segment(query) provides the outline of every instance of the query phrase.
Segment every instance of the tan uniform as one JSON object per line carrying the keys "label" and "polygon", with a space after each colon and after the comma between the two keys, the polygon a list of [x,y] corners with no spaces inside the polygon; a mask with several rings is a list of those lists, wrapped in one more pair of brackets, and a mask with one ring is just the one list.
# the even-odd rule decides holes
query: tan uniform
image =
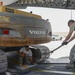
{"label": "tan uniform", "polygon": [[[70,59],[70,63],[74,63],[75,61],[75,45],[74,45],[71,50],[69,58]],[[71,25],[70,26],[70,32],[71,32],[75,31],[75,22]]]}
{"label": "tan uniform", "polygon": [[21,52],[25,53],[27,57],[33,56],[32,55],[32,53],[30,49],[27,51],[24,46],[23,48],[21,48],[20,52]]}
{"label": "tan uniform", "polygon": [[20,52],[22,52],[26,55],[23,59],[23,64],[31,64],[30,58],[32,55],[32,53],[30,49],[27,51],[24,46],[23,48],[21,48]]}

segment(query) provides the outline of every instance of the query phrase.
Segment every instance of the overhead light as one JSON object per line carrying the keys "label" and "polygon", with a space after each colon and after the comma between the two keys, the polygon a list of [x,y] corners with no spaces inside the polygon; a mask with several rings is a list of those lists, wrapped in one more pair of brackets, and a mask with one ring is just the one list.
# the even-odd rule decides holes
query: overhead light
{"label": "overhead light", "polygon": [[27,4],[27,0],[25,0],[25,2],[23,3]]}
{"label": "overhead light", "polygon": [[63,4],[66,4],[67,0],[63,0]]}
{"label": "overhead light", "polygon": [[34,0],[32,0],[32,3],[36,3],[36,1]]}
{"label": "overhead light", "polygon": [[51,0],[51,2],[54,2],[54,0]]}
{"label": "overhead light", "polygon": [[68,0],[63,0],[66,2]]}

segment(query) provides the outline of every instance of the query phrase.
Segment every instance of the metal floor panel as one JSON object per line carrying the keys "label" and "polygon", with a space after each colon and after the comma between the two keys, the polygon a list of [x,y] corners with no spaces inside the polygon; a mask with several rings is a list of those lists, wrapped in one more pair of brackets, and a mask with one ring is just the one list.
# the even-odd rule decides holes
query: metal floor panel
{"label": "metal floor panel", "polygon": [[[50,63],[50,59],[49,59],[44,62],[39,63],[34,65],[28,65],[21,67],[14,67],[16,68],[12,70],[12,69],[8,72],[10,72],[20,75],[75,75],[75,69],[74,68],[72,69],[67,69],[66,67],[69,62],[68,60],[66,63],[60,63],[62,62],[58,63],[60,62],[57,63]],[[62,58],[61,60],[59,59],[61,62]],[[14,75],[13,73],[12,75]],[[66,58],[65,57],[65,59],[66,59]],[[57,62],[57,61],[56,60],[56,62]],[[64,61],[63,60],[63,62],[64,62]],[[11,75],[11,74],[10,73],[10,75]]]}
{"label": "metal floor panel", "polygon": [[66,66],[68,64],[41,64],[39,65],[38,65],[31,69],[31,72],[30,72],[24,75],[75,75],[75,70],[73,69],[67,69]]}
{"label": "metal floor panel", "polygon": [[[66,66],[68,64],[36,64],[38,65],[31,67],[33,68],[29,67],[29,71],[25,73],[18,73],[20,72],[16,73],[15,74],[16,75],[75,75],[75,69],[67,69]],[[14,74],[10,74],[8,75],[14,75]],[[9,74],[7,73],[7,75]]]}

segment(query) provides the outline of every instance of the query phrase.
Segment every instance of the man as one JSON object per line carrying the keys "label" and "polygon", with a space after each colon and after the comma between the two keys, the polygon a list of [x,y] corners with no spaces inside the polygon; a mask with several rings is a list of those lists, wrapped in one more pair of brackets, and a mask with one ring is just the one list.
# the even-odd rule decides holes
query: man
{"label": "man", "polygon": [[29,48],[29,46],[24,46],[26,47],[21,48],[20,52],[22,53],[23,59],[23,64],[26,64],[24,63],[29,64],[33,64],[32,52],[31,51]]}
{"label": "man", "polygon": [[[71,37],[72,33],[75,31],[75,21],[74,20],[70,20],[68,21],[68,25],[70,29],[68,34],[62,44],[65,45],[70,42],[75,38],[75,34]],[[70,37],[71,37],[71,38]]]}
{"label": "man", "polygon": [[[62,44],[62,45],[67,45],[68,43],[75,39],[75,34],[74,31],[75,31],[75,21],[74,20],[70,20],[68,21],[68,25],[70,29],[69,29],[69,32]],[[72,49],[71,49],[70,56],[69,56],[70,62],[69,65],[67,66],[67,68],[74,68],[75,67],[75,44]],[[74,34],[73,33],[74,33]],[[72,35],[73,34],[73,35]]]}

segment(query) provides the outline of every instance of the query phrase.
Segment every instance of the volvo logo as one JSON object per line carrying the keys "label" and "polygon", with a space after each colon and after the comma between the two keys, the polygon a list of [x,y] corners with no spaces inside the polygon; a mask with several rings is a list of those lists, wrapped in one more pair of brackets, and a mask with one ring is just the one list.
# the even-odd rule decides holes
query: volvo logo
{"label": "volvo logo", "polygon": [[36,28],[25,28],[24,32],[27,37],[34,38],[39,38],[46,37],[46,29]]}
{"label": "volvo logo", "polygon": [[45,31],[41,31],[29,30],[30,34],[34,34],[37,35],[35,34],[39,35],[42,34],[43,35],[47,33]]}

